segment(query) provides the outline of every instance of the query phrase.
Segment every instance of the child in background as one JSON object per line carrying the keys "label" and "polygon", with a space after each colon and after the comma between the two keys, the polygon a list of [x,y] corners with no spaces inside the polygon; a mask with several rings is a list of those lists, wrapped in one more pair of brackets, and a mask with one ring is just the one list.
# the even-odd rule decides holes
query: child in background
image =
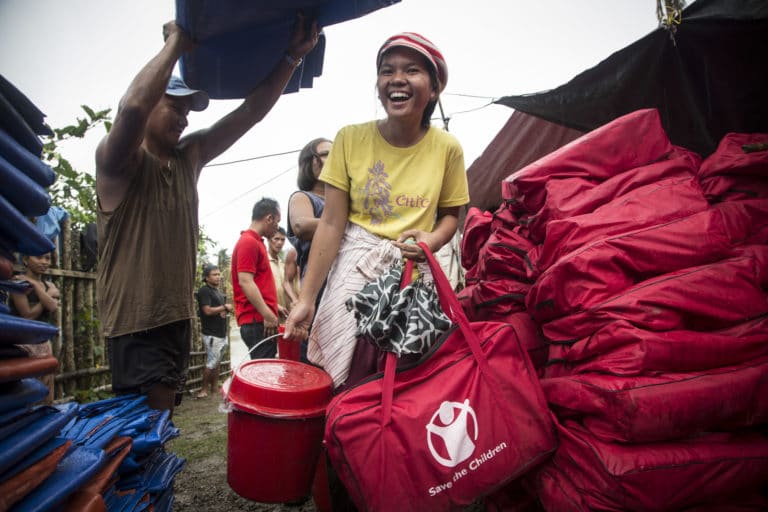
{"label": "child in background", "polygon": [[[25,294],[11,294],[10,307],[12,314],[28,319],[55,324],[54,315],[59,305],[60,292],[52,282],[44,279],[51,265],[51,253],[40,256],[22,255],[22,261],[25,266],[25,273],[18,276],[14,279],[28,282],[32,288]],[[27,353],[31,357],[45,357],[53,355],[51,341],[38,344],[16,345]],[[46,403],[52,403],[54,394],[54,374],[47,374],[39,379],[48,387],[49,391]]]}

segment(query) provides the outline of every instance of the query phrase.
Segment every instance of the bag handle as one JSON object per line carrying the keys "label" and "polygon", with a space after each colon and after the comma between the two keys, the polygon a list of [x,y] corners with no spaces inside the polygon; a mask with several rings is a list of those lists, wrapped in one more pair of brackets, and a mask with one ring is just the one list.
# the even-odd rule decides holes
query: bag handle
{"label": "bag handle", "polygon": [[[441,307],[450,320],[458,325],[477,362],[480,371],[485,372],[489,368],[486,356],[483,352],[479,339],[473,330],[444,272],[425,243],[419,242],[431,270]],[[397,358],[394,352],[387,352],[382,384],[382,426],[388,425],[391,420],[391,414]],[[407,260],[401,284],[401,289],[411,282],[414,264],[412,260]]]}
{"label": "bag handle", "polygon": [[[391,416],[391,410],[393,395],[393,390],[396,367],[397,355],[393,352],[386,352],[386,356],[384,371],[382,393],[381,402],[382,400],[382,424],[385,425],[389,423]],[[415,264],[413,260],[407,259],[405,265],[401,279],[400,288],[401,290],[411,283]]]}

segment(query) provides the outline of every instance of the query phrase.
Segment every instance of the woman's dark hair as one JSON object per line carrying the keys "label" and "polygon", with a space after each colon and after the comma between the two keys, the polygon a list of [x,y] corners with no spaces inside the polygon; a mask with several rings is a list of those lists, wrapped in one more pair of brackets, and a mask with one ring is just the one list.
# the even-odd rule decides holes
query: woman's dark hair
{"label": "woman's dark hair", "polygon": [[[431,119],[437,104],[437,97],[435,100],[431,100],[426,106],[423,113],[421,121],[421,128],[428,128],[431,123]],[[426,58],[424,58],[425,63],[428,70],[433,90],[438,91],[438,99],[439,97],[440,85],[436,70]]]}
{"label": "woman's dark hair", "polygon": [[297,184],[298,188],[303,191],[311,191],[317,182],[317,179],[314,174],[312,165],[315,158],[319,156],[317,153],[317,147],[320,143],[325,142],[331,143],[331,141],[325,138],[316,138],[304,146],[299,155],[298,162],[299,172],[298,170]]}

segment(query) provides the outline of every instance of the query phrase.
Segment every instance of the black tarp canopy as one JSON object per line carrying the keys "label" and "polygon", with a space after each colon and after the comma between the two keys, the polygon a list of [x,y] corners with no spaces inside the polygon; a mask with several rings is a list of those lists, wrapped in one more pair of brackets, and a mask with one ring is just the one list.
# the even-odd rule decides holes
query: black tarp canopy
{"label": "black tarp canopy", "polygon": [[768,0],[698,0],[682,11],[682,20],[673,34],[663,28],[657,29],[556,89],[535,94],[503,97],[496,102],[554,123],[585,132],[598,127],[620,116],[642,108],[658,108],[664,126],[673,143],[698,152],[704,156],[713,152],[723,135],[730,132],[768,133]]}

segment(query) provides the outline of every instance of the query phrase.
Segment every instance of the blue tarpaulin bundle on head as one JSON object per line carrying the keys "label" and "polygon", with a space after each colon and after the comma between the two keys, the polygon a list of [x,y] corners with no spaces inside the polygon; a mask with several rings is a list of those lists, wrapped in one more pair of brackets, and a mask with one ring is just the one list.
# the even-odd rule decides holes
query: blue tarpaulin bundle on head
{"label": "blue tarpaulin bundle on head", "polygon": [[[176,21],[192,38],[197,44],[195,49],[181,58],[180,67],[183,79],[191,88],[205,90],[212,99],[242,99],[256,87],[284,57],[299,11],[303,14],[308,23],[315,19],[321,28],[360,17],[398,2],[401,0],[304,0],[298,1],[270,0],[255,2],[244,2],[237,0],[222,0],[215,2],[200,0],[176,0]],[[316,47],[303,58],[283,92],[288,93],[312,87],[314,78],[322,75],[326,36],[322,33]]]}

